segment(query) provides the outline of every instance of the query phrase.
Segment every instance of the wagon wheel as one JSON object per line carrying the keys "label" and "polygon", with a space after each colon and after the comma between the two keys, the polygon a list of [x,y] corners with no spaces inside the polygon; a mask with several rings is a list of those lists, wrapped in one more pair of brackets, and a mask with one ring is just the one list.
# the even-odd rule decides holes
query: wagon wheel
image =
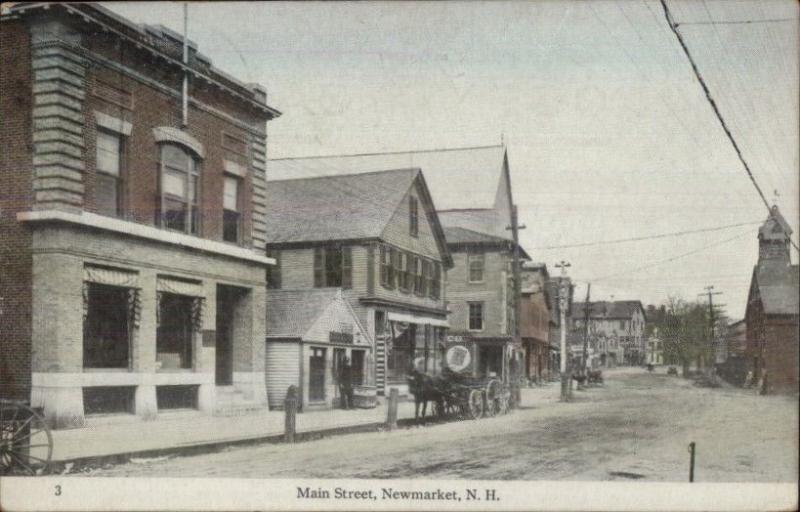
{"label": "wagon wheel", "polygon": [[495,379],[491,379],[486,386],[486,416],[494,416],[500,413],[501,406],[500,402],[502,393],[502,387],[499,381]]}
{"label": "wagon wheel", "polygon": [[44,418],[32,409],[20,403],[9,401],[0,401],[0,475],[40,475],[47,471],[52,455],[52,436]]}
{"label": "wagon wheel", "polygon": [[484,394],[482,390],[474,389],[470,391],[468,399],[468,407],[469,417],[473,419],[478,419],[483,415],[484,409]]}

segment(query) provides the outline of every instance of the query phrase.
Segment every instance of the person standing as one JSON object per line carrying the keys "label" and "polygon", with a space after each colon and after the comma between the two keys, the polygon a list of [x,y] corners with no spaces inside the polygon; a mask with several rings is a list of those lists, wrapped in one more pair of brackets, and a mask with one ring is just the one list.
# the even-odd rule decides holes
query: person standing
{"label": "person standing", "polygon": [[353,397],[354,395],[352,381],[352,367],[349,358],[345,357],[340,366],[338,379],[341,402],[341,409],[349,409],[353,408]]}

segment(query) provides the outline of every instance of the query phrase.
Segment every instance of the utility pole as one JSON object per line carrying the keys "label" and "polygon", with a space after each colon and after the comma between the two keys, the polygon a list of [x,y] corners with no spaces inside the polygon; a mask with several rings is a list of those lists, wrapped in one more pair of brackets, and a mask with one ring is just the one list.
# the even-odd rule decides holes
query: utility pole
{"label": "utility pole", "polygon": [[[521,346],[520,326],[521,306],[521,267],[519,237],[519,230],[525,229],[525,225],[519,225],[518,218],[518,210],[516,205],[512,205],[511,225],[505,228],[512,231],[512,237],[514,242],[513,251],[513,264],[514,299],[513,343],[516,350]],[[511,381],[512,389],[514,394],[513,399],[514,405],[518,404],[520,399],[518,386],[519,375],[510,375],[512,382]],[[519,367],[522,365],[515,365]]]}
{"label": "utility pole", "polygon": [[714,286],[710,284],[710,286],[705,287],[706,292],[704,293],[698,294],[698,296],[702,296],[707,295],[708,300],[709,314],[709,347],[713,347],[714,343],[715,329],[715,318],[713,300],[713,296],[718,295],[722,295],[722,292],[713,292]]}
{"label": "utility pole", "polygon": [[566,269],[572,265],[564,260],[556,264],[556,267],[561,269],[561,277],[559,291],[560,329],[561,338],[560,341],[560,362],[561,384],[561,401],[569,401],[569,382],[571,377],[567,373],[567,355],[566,332],[566,311],[568,304],[568,299],[569,289],[567,283],[567,276]]}
{"label": "utility pole", "polygon": [[586,375],[587,364],[588,354],[588,333],[589,327],[590,305],[590,295],[591,283],[588,283],[585,304],[584,322],[583,345],[582,370],[582,374]]}

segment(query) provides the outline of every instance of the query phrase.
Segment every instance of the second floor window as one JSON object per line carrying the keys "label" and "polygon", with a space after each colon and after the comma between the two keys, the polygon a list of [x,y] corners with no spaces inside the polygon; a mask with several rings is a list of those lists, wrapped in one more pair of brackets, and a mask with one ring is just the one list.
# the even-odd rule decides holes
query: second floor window
{"label": "second floor window", "polygon": [[229,242],[240,242],[241,230],[241,180],[235,176],[224,176],[223,205],[223,240]]}
{"label": "second floor window", "polygon": [[110,132],[98,130],[96,141],[96,171],[95,202],[98,214],[109,216],[119,216],[122,212],[122,171],[123,141],[121,136]]}
{"label": "second floor window", "polygon": [[469,330],[478,331],[483,330],[483,303],[479,302],[468,302],[469,309],[468,328]]}
{"label": "second floor window", "polygon": [[333,287],[352,288],[352,253],[350,247],[327,247],[325,248],[315,248],[314,253],[314,287]]}
{"label": "second floor window", "polygon": [[386,288],[393,289],[395,285],[395,268],[394,264],[396,256],[393,248],[382,245],[380,247],[380,274],[381,284]]}
{"label": "second floor window", "polygon": [[409,196],[409,217],[410,235],[414,237],[418,236],[419,221],[418,216],[418,200],[413,196]]}
{"label": "second floor window", "polygon": [[161,149],[161,222],[163,227],[174,230],[192,234],[199,234],[199,171],[197,163],[191,154],[187,150],[180,146],[172,144],[162,144]]}
{"label": "second floor window", "polygon": [[468,254],[467,258],[468,262],[468,282],[473,283],[484,282],[484,255],[480,253],[474,253],[472,254]]}
{"label": "second floor window", "polygon": [[398,288],[407,292],[409,289],[409,280],[410,259],[408,254],[398,250],[397,255],[397,270],[396,268]]}
{"label": "second floor window", "polygon": [[430,288],[429,292],[432,299],[439,299],[441,291],[441,264],[438,262],[433,262],[432,266],[433,270],[433,275],[431,281]]}

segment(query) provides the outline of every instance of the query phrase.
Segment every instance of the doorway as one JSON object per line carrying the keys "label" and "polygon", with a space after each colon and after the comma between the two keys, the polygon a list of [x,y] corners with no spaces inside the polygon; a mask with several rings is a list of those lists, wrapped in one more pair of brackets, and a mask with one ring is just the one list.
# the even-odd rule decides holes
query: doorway
{"label": "doorway", "polygon": [[233,375],[234,345],[245,340],[239,338],[243,336],[246,323],[243,318],[242,303],[247,293],[247,289],[223,285],[217,285],[217,292],[215,360],[215,385],[220,386],[229,386],[233,384]]}

